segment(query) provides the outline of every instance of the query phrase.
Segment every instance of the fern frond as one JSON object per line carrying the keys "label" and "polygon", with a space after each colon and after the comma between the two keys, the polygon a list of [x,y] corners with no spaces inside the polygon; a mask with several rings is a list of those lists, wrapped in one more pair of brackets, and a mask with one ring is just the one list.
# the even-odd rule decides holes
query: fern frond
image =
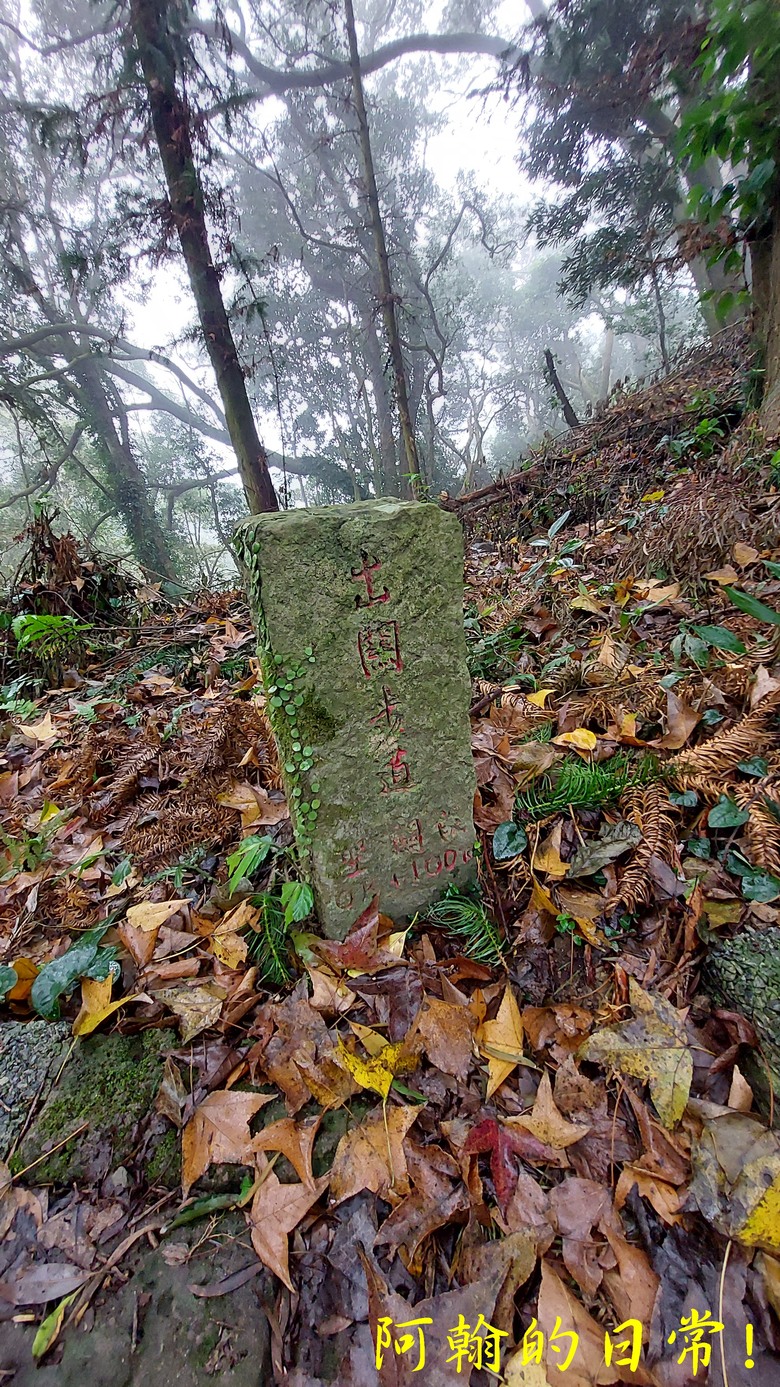
{"label": "fern frond", "polygon": [[566,760],[555,774],[546,775],[518,793],[516,804],[519,817],[528,822],[536,822],[567,809],[588,809],[599,808],[618,800],[623,793],[630,788],[648,783],[658,776],[658,766],[654,757],[647,756],[635,761],[626,754],[618,754],[605,763],[591,763],[580,760]]}
{"label": "fern frond", "polygon": [[708,778],[722,777],[725,772],[735,769],[740,762],[760,753],[776,749],[780,740],[777,718],[780,707],[780,691],[776,691],[763,698],[755,709],[733,726],[720,732],[691,751],[682,752],[670,763],[675,778],[697,776]]}
{"label": "fern frond", "polygon": [[257,926],[246,934],[249,955],[258,968],[262,980],[272,986],[281,987],[292,977],[288,956],[289,933],[280,899],[271,893],[265,892],[251,898],[252,902],[261,909],[261,916]]}
{"label": "fern frond", "polygon": [[497,966],[502,963],[505,943],[497,927],[487,914],[482,904],[451,886],[443,898],[426,909],[425,921],[446,930],[460,945],[466,955],[487,966]]}
{"label": "fern frond", "polygon": [[628,819],[636,824],[642,831],[643,839],[634,852],[623,872],[618,891],[610,904],[614,907],[621,903],[632,912],[638,904],[645,903],[650,899],[652,885],[649,870],[651,858],[656,857],[671,865],[676,852],[676,832],[665,791],[656,784],[639,789],[631,789],[620,801]]}

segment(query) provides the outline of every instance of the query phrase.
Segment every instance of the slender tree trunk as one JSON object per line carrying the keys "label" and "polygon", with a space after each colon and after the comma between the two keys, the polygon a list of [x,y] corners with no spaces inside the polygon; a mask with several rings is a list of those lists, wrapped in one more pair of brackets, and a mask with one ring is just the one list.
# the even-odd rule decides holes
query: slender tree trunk
{"label": "slender tree trunk", "polygon": [[547,348],[544,353],[546,372],[550,383],[554,390],[562,408],[565,421],[570,428],[575,428],[579,427],[580,422],[565,391],[557,372],[552,352]]}
{"label": "slender tree trunk", "polygon": [[764,359],[765,379],[760,421],[771,436],[780,436],[780,195],[778,195],[772,216],[771,233],[763,243],[752,252],[753,266],[753,293],[756,312],[756,327]]}
{"label": "slender tree trunk", "polygon": [[392,363],[396,401],[404,453],[411,491],[416,493],[421,472],[413,424],[410,411],[406,374],[401,345],[385,235],[380,206],[371,146],[370,132],[365,102],[352,0],[345,0],[345,16],[351,68],[353,96],[357,119],[366,196],[376,257],[380,289],[380,303]]}
{"label": "slender tree trunk", "polygon": [[608,398],[611,378],[611,371],[614,347],[615,335],[614,328],[607,326],[605,332],[605,338],[602,356],[601,377],[599,391],[599,401],[604,401]]}
{"label": "slender tree trunk", "polygon": [[387,392],[387,385],[379,342],[370,318],[364,325],[364,347],[366,364],[371,383],[375,406],[381,469],[381,494],[397,495],[399,491],[398,465],[390,399]]}
{"label": "slender tree trunk", "polygon": [[248,504],[251,512],[278,510],[278,502],[269,471],[266,451],[259,437],[248,398],[245,381],[224,303],[209,243],[202,186],[194,160],[190,129],[190,113],[176,86],[176,58],[167,25],[167,0],[131,0],[130,9],[132,26],[147,92],[152,122],[168,190],[170,205],[197,308],[205,343],[215,375]]}

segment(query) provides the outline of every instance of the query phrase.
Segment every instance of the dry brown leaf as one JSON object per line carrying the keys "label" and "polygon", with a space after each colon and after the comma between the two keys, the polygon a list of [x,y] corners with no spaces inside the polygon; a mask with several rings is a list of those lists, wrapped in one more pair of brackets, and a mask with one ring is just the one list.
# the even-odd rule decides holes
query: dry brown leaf
{"label": "dry brown leaf", "polygon": [[155,993],[155,999],[163,1002],[179,1019],[181,1039],[186,1043],[219,1020],[224,1002],[227,995],[227,989],[214,982],[184,984],[160,990]]}
{"label": "dry brown leaf", "polygon": [[621,1210],[631,1190],[636,1187],[640,1195],[647,1199],[661,1219],[670,1226],[682,1222],[681,1208],[686,1197],[671,1184],[637,1165],[626,1164],[621,1172],[615,1192],[615,1209]]}
{"label": "dry brown leaf", "polygon": [[541,1142],[557,1150],[562,1150],[583,1138],[590,1130],[590,1126],[571,1122],[564,1118],[554,1102],[549,1074],[549,1071],[545,1070],[537,1091],[532,1114],[505,1118],[505,1125],[515,1128],[523,1128],[534,1136]]}
{"label": "dry brown leaf", "polygon": [[727,586],[739,582],[739,575],[736,570],[732,565],[726,565],[718,569],[707,572],[703,575],[705,579],[716,582],[720,586]]}
{"label": "dry brown leaf", "polygon": [[417,1019],[417,1027],[430,1061],[438,1068],[462,1080],[467,1078],[473,1054],[474,1017],[467,1007],[452,1004],[428,996],[425,1006]]}
{"label": "dry brown leaf", "polygon": [[297,1226],[328,1185],[328,1175],[310,1184],[282,1184],[272,1170],[267,1173],[261,1167],[261,1173],[264,1177],[254,1196],[248,1217],[253,1247],[261,1261],[279,1278],[290,1291],[295,1291],[289,1273],[288,1236]]}
{"label": "dry brown leaf", "polygon": [[732,552],[735,563],[741,568],[746,567],[756,562],[759,557],[759,551],[752,546],[738,540],[734,545]]}
{"label": "dry brown leaf", "polygon": [[668,731],[659,739],[655,740],[649,744],[666,749],[675,750],[683,747],[701,718],[701,714],[685,703],[670,689],[667,693],[667,712],[666,716]]}
{"label": "dry brown leaf", "polygon": [[488,1100],[519,1064],[525,1062],[522,1051],[523,1029],[521,1017],[512,987],[507,983],[498,1012],[494,1020],[483,1022],[477,1033],[477,1042],[481,1052],[488,1060],[489,1071],[486,1096]]}
{"label": "dry brown leaf", "polygon": [[158,902],[144,901],[139,904],[128,908],[126,916],[127,921],[132,928],[144,931],[152,931],[158,929],[175,913],[189,905],[188,899],[178,899],[165,902]]}
{"label": "dry brown leaf", "polygon": [[355,995],[343,980],[326,970],[307,965],[307,971],[312,982],[312,994],[310,1000],[311,1007],[317,1011],[327,1014],[338,1015],[348,1011],[355,1000]]}
{"label": "dry brown leaf", "polygon": [[585,1041],[578,1053],[579,1058],[586,1059],[648,1083],[655,1108],[664,1125],[671,1128],[680,1121],[689,1096],[693,1072],[693,1060],[684,1027],[684,1018],[661,996],[645,992],[634,979],[629,978],[629,994],[634,1017],[623,1024],[598,1030]]}
{"label": "dry brown leaf", "polygon": [[294,1168],[303,1184],[313,1185],[312,1158],[314,1143],[321,1119],[321,1113],[300,1123],[289,1117],[278,1120],[262,1130],[253,1140],[252,1149],[256,1152],[274,1151],[282,1153]]}
{"label": "dry brown leaf", "polygon": [[[566,1383],[566,1387],[607,1387],[620,1381],[619,1371],[613,1366],[607,1367],[604,1360],[604,1330],[588,1313],[580,1302],[568,1289],[550,1265],[543,1259],[541,1284],[538,1302],[538,1316],[539,1326],[545,1337],[545,1364],[549,1381],[560,1379]],[[576,1350],[566,1366],[572,1344],[571,1334],[576,1336]]]}
{"label": "dry brown leaf", "polygon": [[340,1139],[330,1176],[332,1202],[339,1203],[364,1189],[368,1189],[383,1198],[395,1202],[409,1194],[410,1186],[403,1140],[421,1111],[418,1107],[397,1105],[388,1108],[386,1113],[387,1125],[386,1130],[382,1109],[378,1109]]}
{"label": "dry brown leaf", "polygon": [[20,723],[19,728],[24,735],[36,741],[43,743],[52,739],[58,735],[53,723],[51,713],[47,712],[43,718],[36,723],[32,724]]}
{"label": "dry brown leaf", "polygon": [[185,1199],[192,1184],[214,1163],[253,1164],[253,1140],[249,1130],[250,1121],[260,1109],[272,1100],[272,1095],[242,1092],[232,1090],[219,1090],[207,1095],[197,1108],[182,1133],[182,1188]]}

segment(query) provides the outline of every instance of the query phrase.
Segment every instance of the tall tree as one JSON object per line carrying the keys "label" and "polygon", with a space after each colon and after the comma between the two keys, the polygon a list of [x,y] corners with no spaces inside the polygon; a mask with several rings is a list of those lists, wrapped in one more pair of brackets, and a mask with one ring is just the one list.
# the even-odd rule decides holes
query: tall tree
{"label": "tall tree", "polygon": [[150,113],[169,196],[171,213],[182,251],[207,350],[215,374],[229,432],[250,510],[254,512],[278,510],[278,501],[268,467],[267,453],[258,435],[209,242],[203,190],[193,151],[192,117],[180,73],[183,57],[182,16],[174,0],[129,0],[133,36],[147,92]]}

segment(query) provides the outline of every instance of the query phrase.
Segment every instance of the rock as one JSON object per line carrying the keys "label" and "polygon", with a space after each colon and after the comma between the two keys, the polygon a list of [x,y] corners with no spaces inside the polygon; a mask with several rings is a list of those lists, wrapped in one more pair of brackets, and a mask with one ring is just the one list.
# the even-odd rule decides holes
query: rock
{"label": "rock", "polygon": [[306,859],[324,932],[340,938],[377,893],[381,909],[397,920],[407,918],[439,896],[449,883],[462,884],[473,875],[473,797],[475,786],[468,717],[470,694],[462,613],[463,547],[459,521],[435,505],[385,500],[251,517],[238,528],[236,539],[250,577],[250,592],[273,728],[280,746],[298,843]]}
{"label": "rock", "polygon": [[0,1024],[0,1092],[2,1099],[0,1106],[0,1159],[6,1160],[24,1126],[32,1106],[39,1097],[45,1098],[66,1056],[71,1037],[69,1024],[62,1022],[49,1023],[40,1019],[25,1023],[7,1022]]}
{"label": "rock", "polygon": [[226,1238],[207,1242],[191,1260],[176,1261],[176,1253],[187,1259],[190,1245],[202,1236],[203,1225],[174,1232],[156,1251],[146,1250],[138,1256],[136,1270],[120,1291],[98,1302],[92,1325],[88,1316],[82,1326],[66,1331],[63,1346],[59,1344],[38,1368],[30,1355],[35,1326],[9,1323],[0,1326],[0,1381],[8,1372],[15,1387],[137,1387],[209,1387],[216,1381],[228,1382],[233,1387],[263,1387],[272,1380],[268,1323],[261,1309],[261,1295],[270,1298],[270,1275],[263,1270],[225,1296],[197,1298],[188,1287],[210,1284],[256,1263],[244,1243],[245,1225],[240,1215],[219,1224]]}
{"label": "rock", "polygon": [[[92,1036],[78,1042],[57,1085],[49,1095],[11,1163],[12,1171],[25,1168],[55,1146],[59,1148],[33,1168],[27,1177],[31,1183],[65,1183],[81,1179],[90,1180],[101,1179],[127,1162],[135,1149],[137,1124],[151,1111],[162,1073],[165,1052],[177,1043],[173,1031],[149,1029],[136,1036],[107,1035]],[[59,1146],[63,1139],[86,1123],[90,1125],[72,1139]]]}

